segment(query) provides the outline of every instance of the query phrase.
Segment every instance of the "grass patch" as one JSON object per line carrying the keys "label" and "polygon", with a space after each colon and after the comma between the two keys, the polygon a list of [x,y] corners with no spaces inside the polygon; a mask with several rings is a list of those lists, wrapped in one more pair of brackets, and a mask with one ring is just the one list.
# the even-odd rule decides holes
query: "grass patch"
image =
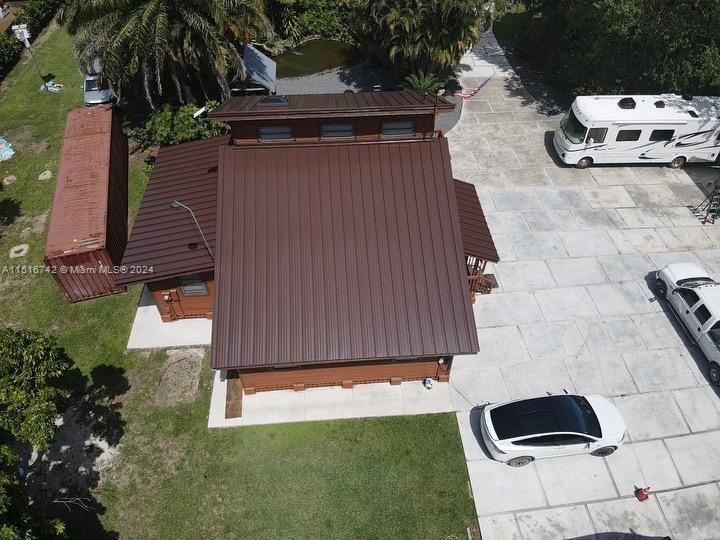
{"label": "grass patch", "polygon": [[[67,110],[82,106],[81,76],[76,67],[70,36],[61,28],[45,38],[36,53],[40,67],[66,86],[62,94],[39,93],[40,80],[32,64],[25,58],[5,80],[6,89],[0,92],[0,133],[16,146],[17,154],[9,161],[0,163],[0,178],[12,174],[18,181],[0,191],[0,209],[17,209],[0,230],[0,323],[54,333],[84,374],[96,381],[103,376],[129,380],[129,390],[119,398],[122,430],[119,455],[103,473],[93,493],[102,509],[96,517],[74,512],[70,530],[75,537],[95,537],[111,530],[126,538],[463,538],[475,518],[463,454],[454,414],[299,424],[208,431],[206,427],[211,379],[207,359],[203,368],[198,396],[193,402],[167,407],[155,405],[153,398],[166,354],[125,353],[125,346],[141,287],[131,287],[128,293],[71,305],[65,300],[50,274],[11,274],[6,267],[18,265],[41,266],[47,229],[37,223],[50,210],[55,180],[41,182],[37,176],[45,170],[56,172]],[[137,210],[147,179],[140,164],[130,163],[130,214]],[[9,248],[22,242],[31,246],[27,257],[9,260]]]}

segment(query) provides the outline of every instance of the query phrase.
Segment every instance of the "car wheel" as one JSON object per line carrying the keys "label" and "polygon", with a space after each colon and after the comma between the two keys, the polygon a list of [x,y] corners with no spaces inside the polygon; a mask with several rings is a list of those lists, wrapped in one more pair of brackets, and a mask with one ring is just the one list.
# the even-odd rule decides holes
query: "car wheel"
{"label": "car wheel", "polygon": [[655,290],[656,294],[660,297],[665,298],[667,294],[667,287],[665,283],[662,279],[658,278],[655,283]]}
{"label": "car wheel", "polygon": [[607,446],[598,449],[592,452],[591,453],[592,456],[601,457],[605,457],[611,455],[616,449],[616,447],[612,446]]}
{"label": "car wheel", "polygon": [[720,386],[720,365],[714,362],[713,361],[710,365],[709,371],[710,381],[713,385]]}
{"label": "car wheel", "polygon": [[593,161],[592,158],[588,157],[583,157],[585,158],[580,159],[575,166],[575,167],[579,169],[583,169],[587,168],[592,165]]}
{"label": "car wheel", "polygon": [[507,465],[514,467],[520,467],[525,466],[532,462],[534,458],[530,456],[523,456],[517,457],[512,459],[507,462]]}
{"label": "car wheel", "polygon": [[676,169],[682,168],[685,164],[686,162],[686,158],[682,156],[678,156],[669,163],[668,166],[669,168]]}

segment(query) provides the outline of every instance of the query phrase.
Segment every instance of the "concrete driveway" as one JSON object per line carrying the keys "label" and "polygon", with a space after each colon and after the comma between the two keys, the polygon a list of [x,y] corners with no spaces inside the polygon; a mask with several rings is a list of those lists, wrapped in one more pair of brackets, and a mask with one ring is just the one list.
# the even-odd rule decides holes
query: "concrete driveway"
{"label": "concrete driveway", "polygon": [[[719,175],[716,169],[694,166],[677,172],[661,167],[596,167],[584,171],[558,166],[548,143],[560,117],[547,115],[553,104],[535,101],[511,69],[492,35],[486,35],[474,51],[463,58],[463,87],[475,88],[494,75],[472,99],[466,101],[460,123],[448,134],[456,178],[475,183],[502,260],[492,268],[500,287],[474,305],[480,345],[478,357],[457,358],[452,370],[453,404],[460,410],[458,417],[483,540],[516,538],[543,539],[591,537],[599,532],[705,539],[720,536],[720,398],[707,382],[705,358],[685,338],[663,301],[656,300],[647,280],[651,272],[673,261],[696,261],[720,277],[720,227],[701,224],[688,207],[705,199],[703,189]],[[483,403],[564,392],[608,395],[620,409],[628,425],[629,442],[609,458],[580,456],[542,460],[516,470],[488,459],[478,439],[477,418]],[[649,486],[654,494],[642,504],[632,496],[634,486]]]}

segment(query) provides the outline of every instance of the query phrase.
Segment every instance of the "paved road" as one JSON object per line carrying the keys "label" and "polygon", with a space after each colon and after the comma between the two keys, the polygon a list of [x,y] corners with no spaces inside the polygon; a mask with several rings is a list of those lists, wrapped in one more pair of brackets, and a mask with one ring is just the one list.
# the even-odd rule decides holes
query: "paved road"
{"label": "paved road", "polygon": [[[705,361],[697,350],[688,344],[664,303],[655,299],[646,279],[651,271],[674,261],[696,261],[720,277],[720,226],[702,226],[688,208],[704,199],[703,189],[719,175],[715,169],[695,166],[676,172],[660,167],[598,167],[582,171],[557,165],[548,144],[560,117],[545,115],[552,105],[534,100],[514,74],[491,33],[463,61],[463,87],[474,88],[493,77],[473,99],[466,101],[460,123],[448,134],[456,178],[475,183],[502,260],[492,268],[501,286],[490,295],[479,297],[474,307],[480,345],[478,357],[457,358],[453,367],[454,405],[465,410],[458,414],[483,540],[516,538],[539,539],[573,538],[611,532],[684,538],[720,538],[720,398],[707,382]],[[608,459],[580,456],[543,460],[516,470],[488,459],[476,438],[478,404],[565,391],[610,396],[626,418],[630,441]],[[641,504],[632,497],[633,487],[650,485],[655,494]]]}

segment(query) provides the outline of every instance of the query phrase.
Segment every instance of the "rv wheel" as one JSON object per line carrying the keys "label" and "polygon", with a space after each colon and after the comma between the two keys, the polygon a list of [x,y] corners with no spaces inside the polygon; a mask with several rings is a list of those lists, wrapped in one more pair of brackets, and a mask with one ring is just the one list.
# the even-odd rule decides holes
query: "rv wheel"
{"label": "rv wheel", "polygon": [[686,162],[686,158],[682,156],[678,156],[680,157],[677,157],[668,164],[669,168],[676,169],[682,168]]}
{"label": "rv wheel", "polygon": [[585,158],[580,159],[575,166],[576,168],[580,169],[584,169],[590,166],[593,162],[592,158],[588,157],[583,157]]}

